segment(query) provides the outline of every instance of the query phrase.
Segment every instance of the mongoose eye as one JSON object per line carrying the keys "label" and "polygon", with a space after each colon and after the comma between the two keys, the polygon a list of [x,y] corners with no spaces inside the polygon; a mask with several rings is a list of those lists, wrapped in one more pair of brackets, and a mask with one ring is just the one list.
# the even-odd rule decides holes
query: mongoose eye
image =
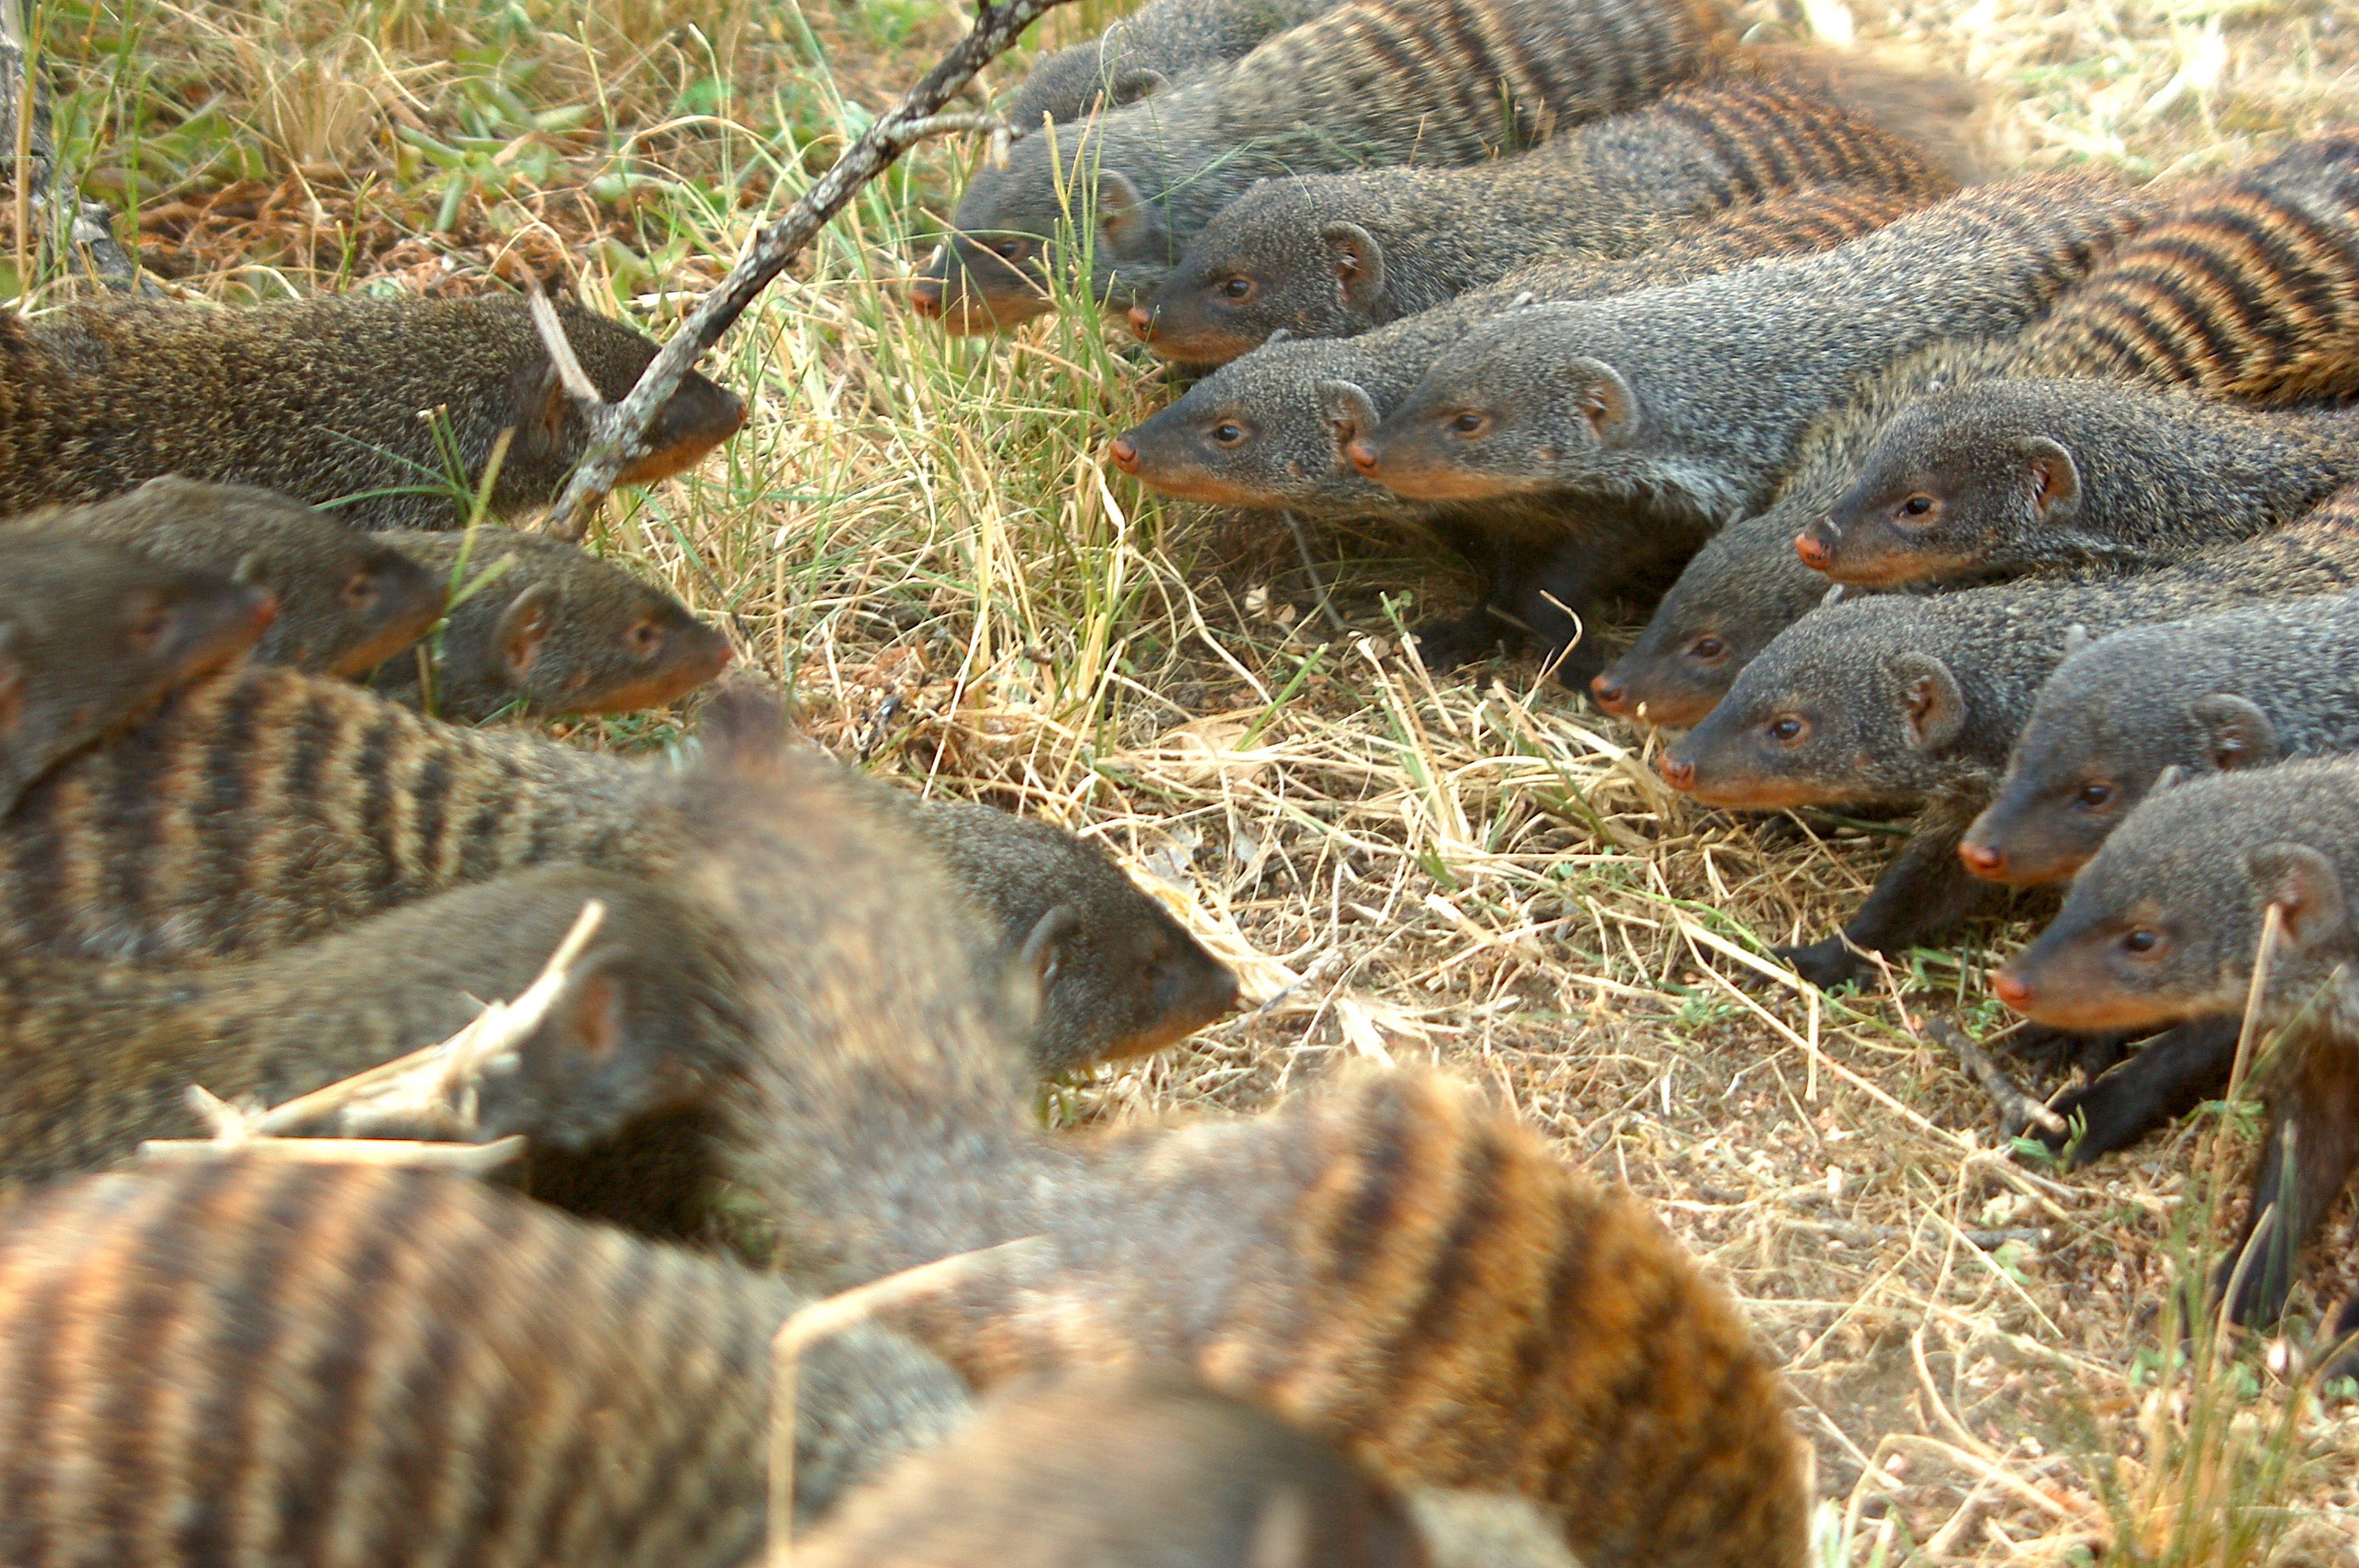
{"label": "mongoose eye", "polygon": [[1018,239],[1010,239],[998,242],[992,247],[995,254],[1004,260],[1012,263],[1022,261],[1028,254],[1030,247],[1027,242]]}
{"label": "mongoose eye", "polygon": [[2137,926],[2124,934],[2119,942],[2123,950],[2133,955],[2143,956],[2153,953],[2162,946],[2163,935],[2150,926]]}
{"label": "mongoose eye", "polygon": [[1697,638],[1690,645],[1689,652],[1692,656],[1706,660],[1717,660],[1723,657],[1727,651],[1724,642],[1716,636],[1707,635]]}
{"label": "mongoose eye", "polygon": [[660,631],[652,622],[643,620],[633,624],[626,632],[625,637],[626,644],[633,653],[644,656],[651,655],[659,649],[663,639]]}
{"label": "mongoose eye", "polygon": [[168,634],[174,615],[169,604],[150,597],[132,606],[132,614],[125,629],[126,640],[135,651],[144,652],[157,646]]}
{"label": "mongoose eye", "polygon": [[373,599],[375,581],[373,572],[364,569],[353,574],[344,586],[341,596],[343,603],[347,608],[356,611],[365,610]]}
{"label": "mongoose eye", "polygon": [[1927,517],[1934,512],[1938,503],[1933,496],[1920,492],[1909,496],[1902,503],[1898,510],[1899,516],[1914,519]]}
{"label": "mongoose eye", "polygon": [[2082,786],[2074,796],[2075,805],[2088,808],[2096,808],[2104,806],[2113,798],[2114,792],[2114,786],[2105,782],[2093,782]]}
{"label": "mongoose eye", "polygon": [[1222,297],[1232,301],[1242,301],[1250,297],[1255,291],[1255,285],[1251,278],[1240,276],[1232,276],[1222,282],[1218,288]]}
{"label": "mongoose eye", "polygon": [[1771,741],[1782,745],[1791,745],[1802,739],[1808,732],[1808,724],[1799,717],[1787,715],[1772,720],[1765,729],[1765,733]]}
{"label": "mongoose eye", "polygon": [[1459,414],[1451,422],[1451,429],[1459,435],[1470,437],[1480,433],[1488,427],[1490,421],[1487,416],[1470,411]]}
{"label": "mongoose eye", "polygon": [[1245,441],[1247,433],[1244,427],[1234,421],[1221,423],[1211,430],[1212,438],[1217,445],[1225,448],[1233,448]]}

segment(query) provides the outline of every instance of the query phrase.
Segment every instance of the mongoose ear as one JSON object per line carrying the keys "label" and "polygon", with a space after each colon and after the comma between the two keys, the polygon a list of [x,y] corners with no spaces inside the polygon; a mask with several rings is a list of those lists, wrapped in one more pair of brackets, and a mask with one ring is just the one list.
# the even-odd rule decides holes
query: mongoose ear
{"label": "mongoose ear", "polygon": [[503,612],[495,632],[494,645],[502,668],[511,686],[522,687],[555,619],[557,595],[554,585],[545,582],[533,585],[518,595]]}
{"label": "mongoose ear", "polygon": [[1575,386],[1575,406],[1586,421],[1594,438],[1603,446],[1621,445],[1636,434],[1639,420],[1637,402],[1626,381],[1614,367],[1599,359],[1583,355],[1571,361],[1565,369]]}
{"label": "mongoose ear", "polygon": [[1847,585],[1838,583],[1830,587],[1820,601],[1820,607],[1823,608],[1845,601]]}
{"label": "mongoose ear", "polygon": [[1295,1487],[1288,1487],[1273,1495],[1256,1520],[1245,1557],[1246,1568],[1303,1568],[1311,1562],[1313,1516],[1307,1499]]}
{"label": "mongoose ear", "polygon": [[2071,517],[2077,510],[2082,484],[2075,461],[2066,449],[2050,438],[2033,438],[2027,447],[2027,463],[2033,490],[2034,505],[2043,521],[2057,522]]}
{"label": "mongoose ear", "polygon": [[2063,654],[2068,659],[2077,654],[2091,645],[2093,640],[2085,624],[2075,622],[2066,628],[2063,642]]}
{"label": "mongoose ear", "polygon": [[1339,448],[1364,434],[1374,431],[1383,419],[1366,391],[1353,383],[1329,379],[1317,383],[1316,391],[1321,399],[1323,416],[1333,433]]}
{"label": "mongoose ear", "polygon": [[1061,966],[1064,943],[1081,927],[1081,914],[1072,904],[1059,904],[1041,916],[1027,937],[1021,953],[1020,967],[1036,979],[1043,993],[1051,986]]}
{"label": "mongoose ear", "polygon": [[1352,303],[1366,306],[1381,296],[1385,282],[1385,264],[1381,243],[1363,227],[1346,221],[1330,224],[1321,231],[1321,238],[1328,248],[1333,270],[1344,297]]}
{"label": "mongoose ear", "polygon": [[2189,770],[2181,764],[2172,763],[2165,766],[2158,773],[2149,791],[2149,795],[2158,795],[2184,784],[2190,776]]}
{"label": "mongoose ear", "polygon": [[2246,871],[2269,903],[2278,908],[2284,937],[2297,948],[2308,949],[2348,933],[2350,917],[2334,864],[2316,848],[2295,842],[2277,842],[2252,850],[2245,858]]}
{"label": "mongoose ear", "polygon": [[252,551],[241,557],[232,574],[232,580],[241,585],[272,587],[266,576],[265,557],[261,551]]}
{"label": "mongoose ear", "polygon": [[2190,705],[2189,713],[2204,735],[2209,762],[2217,770],[2267,765],[2281,760],[2281,750],[2273,724],[2265,712],[2248,699],[2228,693],[2216,693],[2199,697]]}
{"label": "mongoose ear", "polygon": [[1119,246],[1134,243],[1141,237],[1147,222],[1145,201],[1134,181],[1118,170],[1107,169],[1100,173],[1095,201],[1098,227],[1106,239]]}
{"label": "mongoose ear", "polygon": [[1932,655],[1913,652],[1897,655],[1890,666],[1902,684],[1906,717],[1916,749],[1927,751],[1937,750],[1956,741],[1966,722],[1966,700],[1949,665]]}
{"label": "mongoose ear", "polygon": [[1108,91],[1108,106],[1122,107],[1166,91],[1171,86],[1169,78],[1159,71],[1148,67],[1134,67],[1123,71],[1114,79]]}

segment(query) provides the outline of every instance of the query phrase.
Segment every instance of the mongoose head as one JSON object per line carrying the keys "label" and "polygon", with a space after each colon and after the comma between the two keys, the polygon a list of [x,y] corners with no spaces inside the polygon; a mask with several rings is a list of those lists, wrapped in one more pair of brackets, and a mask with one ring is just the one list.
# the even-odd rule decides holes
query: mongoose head
{"label": "mongoose head", "polygon": [[1978,877],[2020,886],[2064,881],[2083,866],[2170,769],[2192,775],[2272,764],[2284,754],[2274,725],[2262,708],[2244,695],[2216,688],[2218,672],[2202,670],[2203,650],[2187,648],[2178,626],[2166,625],[2122,631],[2071,654],[2041,688],[2015,747],[1996,797],[1972,825],[1959,849],[1963,865]]}
{"label": "mongoose head", "polygon": [[1745,667],[1777,635],[1829,596],[1824,581],[1796,562],[1787,531],[1773,524],[1765,531],[1759,519],[1750,519],[1723,530],[1704,543],[1667,593],[1632,646],[1591,682],[1592,695],[1604,710],[1667,728],[1685,728],[1701,722]]}
{"label": "mongoose head", "polygon": [[[1360,386],[1375,373],[1348,345],[1329,340],[1273,342],[1223,367],[1158,413],[1113,443],[1109,454],[1117,468],[1163,494],[1212,504],[1271,509],[1293,508],[1318,516],[1414,516],[1430,509],[1412,505],[1355,473],[1343,459],[1341,444],[1374,423],[1373,405]],[[1344,387],[1364,406],[1345,406]]]}
{"label": "mongoose head", "polygon": [[2264,1012],[2276,1020],[2307,1000],[2337,966],[2359,956],[2346,899],[2343,847],[2358,794],[2347,762],[2325,760],[2165,784],[2131,813],[2074,879],[2056,920],[1995,974],[1992,989],[2005,1003],[2045,1024],[2084,1032],[2126,1032],[2243,1010],[2267,909],[2276,904],[2281,924]]}
{"label": "mongoose head", "polygon": [[1801,806],[1906,802],[1929,793],[1945,782],[1968,728],[1969,695],[1948,662],[1923,648],[1903,615],[1885,615],[1886,600],[1866,600],[1814,611],[1771,642],[1701,723],[1665,753],[1659,768],[1667,782],[1707,805],[1771,811]]}
{"label": "mongoose head", "polygon": [[277,607],[266,589],[211,572],[178,568],[111,546],[29,528],[0,535],[0,815],[5,813],[30,784],[63,759],[133,724],[177,688],[205,677],[246,654],[266,632]]}
{"label": "mongoose head", "polygon": [[[471,535],[398,533],[384,536],[450,584],[451,600],[435,671],[435,708],[444,717],[479,722],[513,708],[539,715],[625,712],[669,704],[716,677],[733,657],[726,635],[701,622],[672,596],[620,567],[552,537],[482,527]],[[377,682],[389,695],[408,691],[418,684],[415,661],[397,661]]]}
{"label": "mongoose head", "polygon": [[1018,1385],[990,1401],[963,1431],[904,1460],[874,1486],[851,1495],[796,1553],[815,1568],[960,1568],[981,1562],[1015,1568],[1084,1563],[1118,1568],[1423,1568],[1432,1560],[1403,1501],[1325,1444],[1257,1409],[1169,1372],[1131,1381],[1088,1374]]}
{"label": "mongoose head", "polygon": [[1151,296],[1130,311],[1131,330],[1157,354],[1186,364],[1219,364],[1249,351],[1280,330],[1308,338],[1346,338],[1384,321],[1385,258],[1379,239],[1348,216],[1351,178],[1265,179],[1220,211],[1190,244],[1180,260]]}
{"label": "mongoose head", "polygon": [[[499,473],[492,503],[502,514],[555,500],[567,476],[587,449],[589,430],[581,412],[567,395],[520,299],[513,304],[522,354],[510,378],[511,403],[500,422],[516,431]],[[619,483],[650,484],[690,469],[744,426],[747,407],[737,395],[692,370],[657,414],[647,453],[623,470]],[[657,343],[622,324],[566,300],[557,308],[569,344],[603,398],[611,403],[624,399],[658,351]]]}
{"label": "mongoose head", "polygon": [[1176,1043],[1234,1010],[1238,997],[1237,979],[1155,899],[1136,884],[1097,848],[1051,825],[967,802],[941,801],[921,805],[912,815],[918,835],[944,858],[958,883],[976,898],[999,931],[1005,948],[1039,985],[1039,1013],[1028,1040],[1032,1062],[1046,1075],[1151,1053]]}
{"label": "mongoose head", "polygon": [[1142,180],[1105,161],[1100,119],[1026,136],[1012,145],[1006,168],[978,168],[955,210],[949,235],[907,293],[913,309],[961,335],[1001,330],[1055,309],[1051,270],[1087,258],[1093,296],[1125,308],[1130,301],[1126,291],[1151,282],[1168,256],[1165,213]]}
{"label": "mongoose head", "polygon": [[277,600],[277,613],[251,653],[256,661],[342,676],[360,676],[418,639],[441,614],[444,596],[440,579],[373,535],[348,527],[324,513],[258,487],[209,483],[164,475],[108,502],[42,514],[38,524],[101,543],[115,545],[173,566],[219,572],[265,589]]}
{"label": "mongoose head", "polygon": [[1837,582],[1864,588],[1889,588],[2023,569],[2027,551],[2044,535],[2051,540],[2078,511],[2082,476],[2068,447],[2038,428],[2038,404],[2023,395],[2037,384],[1997,384],[1944,390],[1901,412],[1887,424],[1855,481],[1828,514],[1798,534],[1794,546],[1801,561]]}

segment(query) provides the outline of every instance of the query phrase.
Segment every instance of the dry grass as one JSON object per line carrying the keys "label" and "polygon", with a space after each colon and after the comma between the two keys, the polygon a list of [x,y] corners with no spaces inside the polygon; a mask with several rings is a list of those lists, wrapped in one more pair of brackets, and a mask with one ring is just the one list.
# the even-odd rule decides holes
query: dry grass
{"label": "dry grass", "polygon": [[[1650,741],[1517,665],[1433,679],[1400,643],[1402,617],[1465,591],[1448,567],[1400,540],[1321,530],[1299,546],[1282,528],[1154,501],[1100,466],[1101,445],[1170,394],[1085,307],[995,342],[950,343],[896,307],[894,286],[950,196],[958,154],[941,151],[876,188],[724,345],[718,373],[756,395],[755,422],[722,460],[614,516],[600,538],[735,627],[747,663],[793,681],[812,732],[881,774],[1036,813],[1102,839],[1246,973],[1259,1009],[1137,1070],[1070,1086],[1051,1109],[1071,1119],[1255,1106],[1354,1056],[1438,1059],[1495,1086],[1591,1171],[1631,1183],[1735,1287],[1791,1371],[1828,1506],[1827,1561],[2240,1563],[2285,1531],[2284,1562],[2348,1563],[2359,1422],[2305,1400],[2273,1345],[2208,1346],[2182,1363],[2171,1296],[2222,1234],[2210,1118],[2073,1176],[2021,1162],[1994,1139],[1985,1107],[1920,1027],[1936,1013],[1989,1031],[1981,944],[1919,954],[1881,995],[1836,1000],[1799,988],[1758,957],[1767,944],[1830,929],[1869,882],[1893,840],[1874,825],[1745,821],[1679,804],[1651,776]],[[575,269],[590,297],[659,325],[857,115],[882,103],[957,27],[934,0],[798,15],[788,4],[441,1],[42,4],[69,143],[92,192],[138,210],[150,260],[211,294],[376,280],[465,288],[495,273]],[[2013,155],[2040,164],[2107,157],[2145,175],[2212,167],[2359,109],[2359,17],[2330,0],[1908,0],[1858,25],[1987,82]],[[2348,1209],[2331,1222],[2292,1333],[2351,1282]],[[647,724],[584,738],[627,745],[665,731]],[[1100,19],[1086,9],[1051,19],[1068,36]],[[1747,20],[1804,27],[1756,0]]]}

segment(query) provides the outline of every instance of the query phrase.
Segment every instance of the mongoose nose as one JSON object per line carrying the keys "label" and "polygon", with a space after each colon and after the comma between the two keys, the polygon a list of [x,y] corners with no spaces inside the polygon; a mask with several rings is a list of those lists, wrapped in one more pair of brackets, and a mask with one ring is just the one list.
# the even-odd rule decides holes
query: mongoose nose
{"label": "mongoose nose", "polygon": [[2004,852],[1994,847],[1969,839],[1962,843],[1958,851],[1962,861],[1973,875],[1987,879],[1998,877],[2005,871],[2006,861]]}
{"label": "mongoose nose", "polygon": [[1126,319],[1130,330],[1136,338],[1143,342],[1151,341],[1154,334],[1154,318],[1144,303],[1135,305],[1128,310]]}
{"label": "mongoose nose", "polygon": [[1830,544],[1822,540],[1812,532],[1807,530],[1797,535],[1794,543],[1797,553],[1803,564],[1815,570],[1823,570],[1832,563],[1832,551]]}
{"label": "mongoose nose", "polygon": [[1377,466],[1378,455],[1375,448],[1364,439],[1354,439],[1345,447],[1345,455],[1355,470],[1363,475],[1373,476]]}
{"label": "mongoose nose", "polygon": [[928,276],[911,280],[907,291],[907,297],[913,311],[924,319],[940,319],[943,307],[943,287],[939,280]]}
{"label": "mongoose nose", "polygon": [[1694,786],[1696,771],[1694,762],[1666,754],[1658,762],[1658,770],[1665,782],[1677,791],[1690,791]]}
{"label": "mongoose nose", "polygon": [[1114,465],[1123,472],[1136,474],[1139,453],[1134,443],[1126,438],[1118,438],[1110,444],[1109,455]]}
{"label": "mongoose nose", "polygon": [[2031,998],[2031,988],[2027,983],[2006,968],[2001,968],[1994,972],[1991,982],[1993,993],[2003,1002],[2011,1008],[2021,1011]]}
{"label": "mongoose nose", "polygon": [[1593,700],[1605,711],[1619,714],[1623,712],[1627,703],[1627,690],[1625,683],[1609,673],[1602,673],[1592,679],[1590,687]]}

